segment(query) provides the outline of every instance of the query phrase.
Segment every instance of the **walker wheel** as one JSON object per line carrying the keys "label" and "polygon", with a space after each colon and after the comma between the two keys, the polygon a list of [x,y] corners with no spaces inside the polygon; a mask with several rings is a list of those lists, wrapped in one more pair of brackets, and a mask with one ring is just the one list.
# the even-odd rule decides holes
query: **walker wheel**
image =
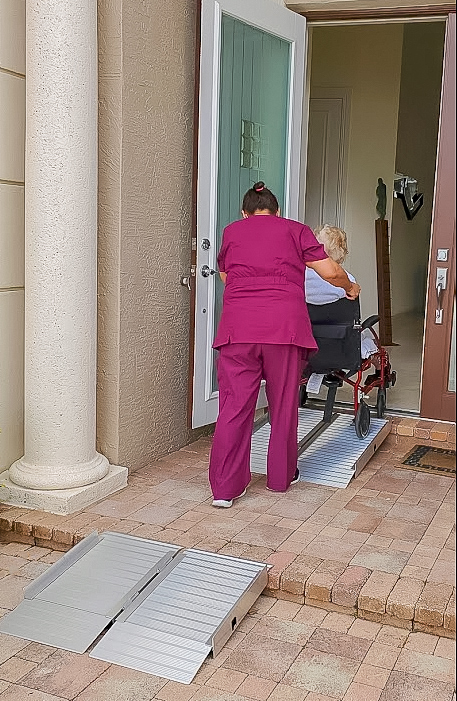
{"label": "walker wheel", "polygon": [[361,439],[367,437],[370,427],[370,410],[367,404],[362,400],[359,405],[355,418],[355,427],[356,435]]}
{"label": "walker wheel", "polygon": [[379,388],[377,395],[376,408],[377,418],[383,419],[385,414],[387,403],[387,394],[385,388]]}

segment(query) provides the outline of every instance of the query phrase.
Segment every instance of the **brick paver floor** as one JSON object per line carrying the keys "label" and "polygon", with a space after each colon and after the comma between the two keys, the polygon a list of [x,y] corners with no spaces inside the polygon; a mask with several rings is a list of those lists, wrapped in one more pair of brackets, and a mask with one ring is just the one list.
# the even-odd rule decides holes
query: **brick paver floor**
{"label": "brick paver floor", "polygon": [[[134,671],[43,645],[0,634],[0,701],[153,701],[336,701],[453,701],[454,695],[455,641],[421,632],[413,632],[306,605],[261,596],[218,657],[205,661],[191,686],[184,685]],[[61,557],[63,553],[24,544],[0,544],[0,556],[4,570],[0,574],[0,614],[14,607],[22,596],[22,588]]]}
{"label": "brick paver floor", "polygon": [[[254,475],[246,495],[229,510],[212,508],[207,476],[210,439],[202,439],[130,475],[128,487],[77,514],[61,516],[0,505],[0,538],[25,544],[66,550],[92,531],[113,530],[171,543],[270,563],[269,590],[278,597],[300,604],[305,603],[383,623],[440,635],[455,636],[455,479],[402,468],[401,459],[416,443],[428,440],[391,434],[358,477],[345,490],[304,483],[295,484],[285,495],[265,490],[265,477]],[[10,572],[3,580],[3,595],[7,602],[14,600],[14,583],[26,575]],[[8,554],[0,554],[0,572],[9,570],[10,562]],[[25,572],[34,573],[41,563],[29,564]],[[441,447],[452,447],[442,441]]]}
{"label": "brick paver floor", "polygon": [[[207,661],[190,688],[79,656],[4,636],[0,636],[0,701],[52,701],[68,699],[103,701],[241,701],[248,699],[275,701],[379,701],[451,701],[453,697],[453,664],[455,628],[455,480],[401,468],[401,459],[416,443],[428,443],[429,439],[391,434],[360,475],[344,490],[303,483],[296,484],[284,495],[266,491],[264,476],[254,476],[246,494],[231,510],[213,509],[207,479],[210,439],[202,439],[130,475],[128,487],[73,516],[60,516],[0,505],[0,615],[15,607],[22,597],[22,589],[60,557],[62,553],[92,531],[112,530],[200,549],[271,563],[268,589],[216,659]],[[439,447],[456,447],[443,441]]]}

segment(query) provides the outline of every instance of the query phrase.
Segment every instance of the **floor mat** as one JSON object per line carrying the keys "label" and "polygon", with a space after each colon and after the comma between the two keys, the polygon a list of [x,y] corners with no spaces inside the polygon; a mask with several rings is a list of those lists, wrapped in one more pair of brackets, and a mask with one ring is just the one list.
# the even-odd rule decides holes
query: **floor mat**
{"label": "floor mat", "polygon": [[453,450],[448,450],[430,446],[420,445],[416,445],[405,457],[401,464],[404,468],[444,476],[455,477],[456,473],[456,452]]}

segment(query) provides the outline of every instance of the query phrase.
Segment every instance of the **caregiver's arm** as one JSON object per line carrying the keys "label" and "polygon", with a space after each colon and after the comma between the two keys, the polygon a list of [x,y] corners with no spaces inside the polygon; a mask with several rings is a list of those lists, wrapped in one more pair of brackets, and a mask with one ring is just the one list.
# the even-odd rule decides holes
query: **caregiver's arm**
{"label": "caregiver's arm", "polygon": [[360,292],[360,287],[356,282],[352,282],[343,268],[337,263],[330,258],[325,258],[327,259],[311,262],[307,262],[306,265],[311,268],[322,278],[334,286],[339,287],[344,289],[348,298],[351,299],[356,299]]}
{"label": "caregiver's arm", "polygon": [[220,272],[219,274],[220,278],[224,285],[226,283],[227,275],[225,272]]}

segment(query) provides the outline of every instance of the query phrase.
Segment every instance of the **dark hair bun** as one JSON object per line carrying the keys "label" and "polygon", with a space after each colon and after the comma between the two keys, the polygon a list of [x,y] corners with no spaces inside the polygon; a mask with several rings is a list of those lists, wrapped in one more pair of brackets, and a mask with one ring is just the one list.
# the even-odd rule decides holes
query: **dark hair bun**
{"label": "dark hair bun", "polygon": [[249,215],[253,214],[258,210],[263,211],[268,210],[272,214],[276,214],[280,208],[276,197],[265,185],[264,181],[259,181],[252,186],[246,193],[243,199],[242,210]]}

